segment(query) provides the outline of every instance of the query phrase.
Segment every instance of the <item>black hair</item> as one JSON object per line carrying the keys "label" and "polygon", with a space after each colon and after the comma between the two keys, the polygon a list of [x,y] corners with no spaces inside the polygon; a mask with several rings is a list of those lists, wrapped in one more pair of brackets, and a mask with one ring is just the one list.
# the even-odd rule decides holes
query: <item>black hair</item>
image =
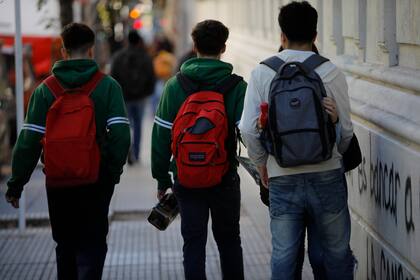
{"label": "black hair", "polygon": [[60,34],[62,39],[64,48],[69,52],[78,52],[83,53],[93,46],[95,41],[95,35],[92,29],[86,25],[81,23],[70,23],[65,26]]}
{"label": "black hair", "polygon": [[136,30],[130,30],[129,35],[128,33],[128,38],[129,44],[134,46],[139,44],[143,44],[143,40],[141,36],[140,36]]}
{"label": "black hair", "polygon": [[174,47],[170,40],[166,37],[162,37],[162,38],[157,39],[156,44],[156,49],[158,52],[161,51],[165,51],[171,53],[175,52],[174,51]]}
{"label": "black hair", "polygon": [[200,54],[211,55],[217,55],[221,53],[224,47],[229,35],[229,31],[227,27],[222,23],[218,21],[214,20],[206,20],[197,24],[194,28],[191,34],[193,40],[197,50]]}
{"label": "black hair", "polygon": [[311,42],[315,39],[317,32],[317,24],[318,16],[317,12],[307,1],[299,2],[294,1],[282,7],[279,14],[278,19],[279,24],[282,31],[286,36],[289,41],[299,43],[307,43]]}

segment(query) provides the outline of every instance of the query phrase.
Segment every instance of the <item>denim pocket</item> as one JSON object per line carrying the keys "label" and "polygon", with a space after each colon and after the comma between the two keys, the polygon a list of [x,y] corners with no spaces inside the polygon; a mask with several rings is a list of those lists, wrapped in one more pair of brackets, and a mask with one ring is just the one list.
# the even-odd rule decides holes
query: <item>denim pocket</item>
{"label": "denim pocket", "polygon": [[269,185],[270,217],[275,218],[285,214],[299,213],[299,198],[298,194],[296,190],[298,185],[292,183],[286,184],[278,184],[278,182],[269,183]]}
{"label": "denim pocket", "polygon": [[344,179],[342,174],[338,174],[334,177],[330,176],[325,177],[321,180],[315,183],[313,183],[313,187],[322,207],[324,211],[331,213],[339,213],[343,208],[347,206],[347,196],[346,187],[344,183]]}

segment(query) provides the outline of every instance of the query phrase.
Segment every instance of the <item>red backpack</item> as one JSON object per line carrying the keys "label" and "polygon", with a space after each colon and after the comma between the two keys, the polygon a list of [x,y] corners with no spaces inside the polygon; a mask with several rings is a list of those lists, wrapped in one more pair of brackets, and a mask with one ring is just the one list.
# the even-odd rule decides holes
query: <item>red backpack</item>
{"label": "red backpack", "polygon": [[200,90],[198,85],[195,85],[187,76],[177,73],[177,79],[181,87],[188,96],[179,110],[174,122],[172,129],[172,152],[176,162],[178,179],[180,184],[187,188],[206,188],[215,186],[221,183],[223,177],[229,168],[228,154],[225,147],[228,136],[228,120],[224,103],[224,95],[234,88],[243,78],[236,75],[232,75],[216,86],[214,90]]}
{"label": "red backpack", "polygon": [[55,101],[50,108],[47,114],[46,125],[46,132],[42,140],[46,179],[46,185],[49,187],[64,187],[85,185],[94,183],[98,180],[100,161],[100,151],[96,139],[96,132],[95,111],[93,102],[89,96],[104,76],[104,74],[98,71],[89,82],[79,88],[65,89],[61,86],[56,77],[52,76],[48,77],[44,82],[54,96]]}

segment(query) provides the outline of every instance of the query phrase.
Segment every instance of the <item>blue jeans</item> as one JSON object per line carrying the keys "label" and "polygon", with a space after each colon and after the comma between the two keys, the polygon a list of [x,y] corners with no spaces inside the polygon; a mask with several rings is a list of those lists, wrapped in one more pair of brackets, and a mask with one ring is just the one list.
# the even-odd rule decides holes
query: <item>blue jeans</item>
{"label": "blue jeans", "polygon": [[132,141],[131,154],[134,159],[137,160],[139,159],[140,147],[141,135],[142,123],[144,112],[145,103],[144,99],[139,101],[130,101],[126,103],[127,111],[130,124],[132,131]]}
{"label": "blue jeans", "polygon": [[338,279],[342,280],[353,279],[353,272],[354,260],[349,246],[350,238],[350,219],[347,201],[347,192],[342,172],[338,169],[329,171],[276,177],[269,179],[271,228],[273,250],[271,263],[272,267],[272,279],[294,279],[298,255],[305,230],[305,215],[307,220],[309,247],[314,242],[318,242],[322,250],[322,261],[327,279]]}

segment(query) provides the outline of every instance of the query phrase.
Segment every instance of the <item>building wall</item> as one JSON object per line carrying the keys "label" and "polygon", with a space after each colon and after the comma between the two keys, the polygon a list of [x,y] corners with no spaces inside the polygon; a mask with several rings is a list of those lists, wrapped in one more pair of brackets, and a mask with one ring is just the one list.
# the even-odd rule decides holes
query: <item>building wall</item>
{"label": "building wall", "polygon": [[[420,0],[311,0],[311,4],[318,9],[319,17],[317,44],[323,54],[333,60],[347,75],[354,127],[363,151],[363,161],[359,168],[347,175],[349,186],[349,203],[352,219],[352,248],[358,260],[357,279],[420,279],[420,5]],[[275,0],[196,0],[197,19],[214,18],[222,20],[230,29],[231,33],[224,59],[234,64],[236,71],[247,78],[254,67],[263,59],[273,54],[279,47],[279,30],[277,19],[279,7],[289,1]]]}
{"label": "building wall", "polygon": [[175,46],[175,53],[177,57],[182,57],[186,53],[191,50],[192,46],[192,41],[190,36],[191,30],[195,22],[194,14],[196,1],[192,0],[171,0],[166,2],[165,16],[169,24],[165,27],[165,31],[166,35],[171,39]]}

